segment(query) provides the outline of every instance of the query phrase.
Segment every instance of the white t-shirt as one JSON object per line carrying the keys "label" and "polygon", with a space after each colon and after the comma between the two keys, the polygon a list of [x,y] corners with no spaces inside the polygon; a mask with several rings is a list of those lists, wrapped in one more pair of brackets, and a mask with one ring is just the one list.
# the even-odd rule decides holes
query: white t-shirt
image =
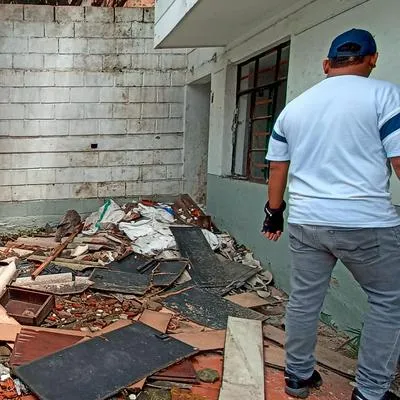
{"label": "white t-shirt", "polygon": [[278,118],[270,141],[267,159],[271,161],[290,161],[289,178],[289,223],[356,228],[371,227],[390,227],[400,225],[400,218],[392,204],[389,189],[389,180],[391,172],[388,166],[388,158],[400,156],[400,87],[388,82],[350,75],[344,75],[325,79],[289,103]]}

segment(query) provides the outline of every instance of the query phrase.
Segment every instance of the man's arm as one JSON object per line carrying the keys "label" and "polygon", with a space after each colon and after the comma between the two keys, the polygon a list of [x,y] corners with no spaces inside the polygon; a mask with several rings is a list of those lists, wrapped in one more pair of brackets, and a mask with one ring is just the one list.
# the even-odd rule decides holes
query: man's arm
{"label": "man's arm", "polygon": [[392,166],[395,171],[398,178],[400,179],[400,157],[393,157],[392,159],[391,157],[391,162]]}
{"label": "man's arm", "polygon": [[[278,162],[276,161],[271,161],[269,170],[268,193],[269,204],[270,208],[275,209],[280,208],[282,204],[287,183],[288,172],[289,166],[289,161]],[[400,160],[399,163],[400,166]]]}

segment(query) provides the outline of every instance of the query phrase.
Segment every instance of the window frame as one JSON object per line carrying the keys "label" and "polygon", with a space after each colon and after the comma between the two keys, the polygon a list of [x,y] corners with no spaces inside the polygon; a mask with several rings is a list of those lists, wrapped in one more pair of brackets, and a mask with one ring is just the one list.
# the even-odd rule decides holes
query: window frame
{"label": "window frame", "polygon": [[[248,180],[252,182],[265,183],[268,179],[268,163],[265,161],[264,174],[264,178],[260,178],[252,176],[251,159],[251,153],[264,151],[265,155],[266,154],[270,136],[272,135],[272,126],[270,132],[265,132],[266,140],[266,148],[261,149],[253,148],[253,141],[254,137],[253,126],[256,120],[271,118],[271,127],[277,119],[277,103],[279,92],[278,88],[283,84],[285,85],[285,99],[287,94],[287,84],[288,76],[280,77],[282,56],[282,52],[285,48],[289,47],[289,53],[288,64],[290,59],[290,49],[291,41],[288,40],[237,65],[236,111],[235,116],[235,123],[236,127],[233,131],[233,144],[231,173],[232,177]],[[250,95],[250,111],[249,115],[246,119],[247,128],[249,132],[249,141],[246,152],[243,148],[246,159],[245,169],[244,174],[235,173],[237,152],[237,122],[241,97]],[[271,68],[275,69],[274,80],[270,83],[258,86],[259,76],[261,71],[259,71],[260,60],[265,57],[276,52],[276,57],[275,66]],[[257,95],[261,91],[266,90],[273,91],[271,114],[263,117],[254,117]],[[253,79],[251,82],[249,74],[249,82],[253,83],[251,88],[240,90],[242,79],[242,69],[254,62],[254,74]]]}

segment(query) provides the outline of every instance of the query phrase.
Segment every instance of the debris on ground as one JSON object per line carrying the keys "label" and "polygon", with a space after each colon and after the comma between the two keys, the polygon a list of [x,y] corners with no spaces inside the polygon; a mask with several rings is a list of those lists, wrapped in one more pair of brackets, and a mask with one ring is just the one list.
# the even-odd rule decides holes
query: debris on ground
{"label": "debris on ground", "polygon": [[[258,379],[254,386],[261,384],[264,364],[282,369],[284,355],[282,345],[284,313],[288,296],[273,286],[273,277],[246,247],[239,245],[227,232],[220,232],[211,219],[188,195],[181,195],[172,205],[148,200],[120,205],[110,199],[98,210],[83,219],[75,210],[68,210],[57,226],[32,231],[28,234],[3,238],[0,250],[0,399],[30,400],[41,399],[136,399],[215,400],[243,392],[234,381],[239,354],[242,350],[258,357],[255,363],[241,362],[241,378]],[[354,362],[338,353],[324,351],[321,344],[316,354],[322,366],[351,377]],[[264,324],[264,342],[256,330]],[[256,395],[260,398],[262,390],[258,388]],[[252,334],[257,340],[249,339]],[[224,356],[226,365],[223,373]]]}

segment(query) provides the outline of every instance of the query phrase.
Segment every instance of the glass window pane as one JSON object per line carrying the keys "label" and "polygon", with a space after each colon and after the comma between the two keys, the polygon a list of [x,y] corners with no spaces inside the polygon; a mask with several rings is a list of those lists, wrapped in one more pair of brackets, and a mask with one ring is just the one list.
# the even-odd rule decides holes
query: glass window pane
{"label": "glass window pane", "polygon": [[254,78],[255,62],[253,61],[241,67],[240,76],[240,86],[239,90],[240,92],[254,87]]}
{"label": "glass window pane", "polygon": [[287,78],[288,74],[289,65],[290,47],[291,46],[286,46],[288,47],[283,48],[281,54],[281,60],[278,78],[281,79]]}
{"label": "glass window pane", "polygon": [[261,58],[260,57],[258,71],[257,87],[270,84],[275,81],[276,69],[277,55],[277,51],[274,51]]}
{"label": "glass window pane", "polygon": [[251,105],[251,95],[244,95],[239,98],[238,111],[238,124],[236,134],[235,152],[234,169],[235,174],[242,175],[246,175],[247,157],[247,152],[248,152],[250,132],[249,131],[250,109]]}
{"label": "glass window pane", "polygon": [[254,180],[263,181],[263,182],[266,180],[268,172],[267,167],[268,169],[268,167],[265,160],[265,154],[267,154],[263,151],[253,151],[250,155],[250,178]]}
{"label": "glass window pane", "polygon": [[273,92],[271,88],[267,89],[257,90],[256,95],[256,99],[254,109],[253,118],[261,118],[266,117],[267,120],[270,115],[271,115],[272,111],[273,97]]}

